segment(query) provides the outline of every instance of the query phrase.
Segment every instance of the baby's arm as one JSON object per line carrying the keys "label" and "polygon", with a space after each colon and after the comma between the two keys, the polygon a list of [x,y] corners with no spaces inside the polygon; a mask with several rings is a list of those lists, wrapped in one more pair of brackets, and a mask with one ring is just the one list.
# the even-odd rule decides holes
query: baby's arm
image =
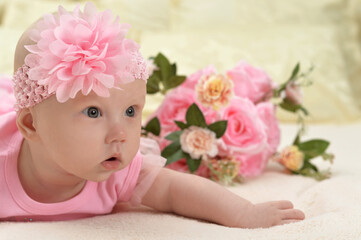
{"label": "baby's arm", "polygon": [[254,204],[242,198],[216,183],[204,178],[190,174],[181,173],[165,168],[161,170],[153,184],[142,200],[142,204],[160,211],[171,212],[188,217],[206,220],[230,227],[240,227],[245,228],[268,227],[288,223],[304,219],[304,214],[300,210],[294,209],[292,203],[288,201],[279,201]]}

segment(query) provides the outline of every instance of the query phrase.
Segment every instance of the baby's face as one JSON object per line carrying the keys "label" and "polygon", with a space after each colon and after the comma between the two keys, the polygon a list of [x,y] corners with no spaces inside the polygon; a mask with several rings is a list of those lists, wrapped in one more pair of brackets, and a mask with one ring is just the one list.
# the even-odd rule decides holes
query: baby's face
{"label": "baby's face", "polygon": [[34,121],[35,127],[40,137],[43,148],[43,153],[48,160],[50,165],[60,171],[66,174],[93,181],[101,181],[105,180],[114,172],[126,167],[132,160],[138,151],[140,139],[142,110],[145,104],[146,88],[146,83],[142,80],[136,80],[136,81],[118,86],[123,90],[115,89],[110,89],[110,97],[106,98],[100,97],[93,92],[86,96],[82,95],[79,91],[75,99],[71,99],[64,103],[57,102],[56,97],[53,96],[34,107]]}

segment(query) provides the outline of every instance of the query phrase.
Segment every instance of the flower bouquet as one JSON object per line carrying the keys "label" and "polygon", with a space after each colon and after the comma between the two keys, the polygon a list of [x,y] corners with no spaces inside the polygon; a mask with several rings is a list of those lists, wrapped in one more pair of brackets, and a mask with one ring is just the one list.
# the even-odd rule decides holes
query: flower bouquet
{"label": "flower bouquet", "polygon": [[[155,57],[150,59],[148,66],[150,77],[147,84],[147,93],[152,94],[160,92],[166,95],[160,107],[151,116],[142,130],[142,135],[156,139],[162,150],[162,156],[167,159],[167,167],[180,171],[193,173],[227,184],[238,181],[245,177],[256,176],[262,173],[270,159],[278,162],[284,166],[290,173],[313,177],[319,180],[329,177],[330,171],[322,172],[310,160],[320,156],[332,163],[333,155],[326,152],[330,142],[320,139],[301,141],[301,137],[304,132],[304,118],[308,115],[308,111],[302,106],[302,86],[310,85],[309,76],[313,68],[304,73],[300,72],[300,64],[296,65],[287,81],[280,85],[275,84],[264,70],[252,66],[243,60],[224,74],[218,73],[214,66],[209,66],[186,77],[177,75],[176,63],[171,64],[165,56],[160,53]],[[280,134],[279,123],[276,117],[276,108],[281,108],[297,115],[300,128],[292,144],[279,152]]]}

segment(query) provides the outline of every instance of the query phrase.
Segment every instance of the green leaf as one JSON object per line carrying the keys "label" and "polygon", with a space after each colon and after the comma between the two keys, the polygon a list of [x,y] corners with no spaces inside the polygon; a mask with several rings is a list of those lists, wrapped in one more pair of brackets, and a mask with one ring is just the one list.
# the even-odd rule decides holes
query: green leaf
{"label": "green leaf", "polygon": [[152,94],[156,93],[160,90],[159,88],[159,84],[160,80],[154,73],[147,81],[147,92],[148,94]]}
{"label": "green leaf", "polygon": [[300,142],[301,132],[302,134],[302,129],[299,129],[295,138],[292,144],[293,145],[298,146]]}
{"label": "green leaf", "polygon": [[[305,110],[302,106],[302,105],[295,104],[290,100],[288,98],[284,98],[282,103],[279,104],[280,107],[285,110],[291,112],[295,113],[296,112],[301,109],[303,111]],[[308,114],[307,109],[306,111],[306,115]]]}
{"label": "green leaf", "polygon": [[300,63],[297,63],[292,72],[291,76],[287,82],[294,80],[298,73],[300,68]]}
{"label": "green leaf", "polygon": [[148,132],[150,132],[157,136],[159,136],[161,129],[160,122],[158,118],[156,117],[155,117],[151,119],[147,124],[144,129]]}
{"label": "green leaf", "polygon": [[223,120],[221,121],[215,122],[209,125],[208,124],[208,129],[209,129],[214,132],[215,132],[216,136],[216,138],[218,138],[222,137],[225,132],[227,128],[227,120]]}
{"label": "green leaf", "polygon": [[193,125],[205,128],[207,125],[203,114],[196,104],[194,102],[188,109],[186,113],[186,120],[188,125]]}
{"label": "green leaf", "polygon": [[304,164],[302,168],[299,172],[301,173],[304,172],[305,169],[311,169],[316,172],[318,172],[318,169],[315,165],[308,161],[304,161]]}
{"label": "green leaf", "polygon": [[157,53],[159,54],[155,57],[154,62],[159,68],[161,73],[161,81],[163,81],[163,82],[168,80],[171,74],[171,66],[168,59],[161,53]]}
{"label": "green leaf", "polygon": [[176,75],[177,69],[176,63],[173,63],[171,66],[171,74],[172,76]]}
{"label": "green leaf", "polygon": [[167,157],[167,160],[166,165],[167,165],[182,159],[186,157],[186,154],[181,150],[183,149],[180,149],[178,150],[173,154]]}
{"label": "green leaf", "polygon": [[177,120],[174,121],[179,128],[183,130],[188,127],[189,127],[187,124],[180,121],[175,121]]}
{"label": "green leaf", "polygon": [[186,154],[186,161],[189,169],[191,173],[195,172],[199,167],[201,162],[201,159],[192,159],[189,154]]}
{"label": "green leaf", "polygon": [[184,76],[172,76],[168,79],[163,81],[163,83],[165,90],[168,90],[176,87],[180,85],[185,81],[186,77]]}
{"label": "green leaf", "polygon": [[298,145],[299,149],[305,154],[305,158],[307,159],[311,159],[318,156],[322,155],[325,152],[329,145],[329,142],[321,139],[315,139],[309,141],[303,142],[299,144]]}
{"label": "green leaf", "polygon": [[173,141],[179,141],[180,136],[183,132],[181,129],[180,131],[176,131],[166,136],[165,139],[167,139]]}
{"label": "green leaf", "polygon": [[306,110],[303,106],[300,105],[300,108],[299,108],[302,112],[303,110],[303,112],[307,117],[309,115],[308,110],[307,112],[307,108]]}
{"label": "green leaf", "polygon": [[174,142],[165,147],[161,153],[161,156],[165,158],[167,158],[171,156],[175,153],[180,149],[181,149],[180,143],[178,142]]}

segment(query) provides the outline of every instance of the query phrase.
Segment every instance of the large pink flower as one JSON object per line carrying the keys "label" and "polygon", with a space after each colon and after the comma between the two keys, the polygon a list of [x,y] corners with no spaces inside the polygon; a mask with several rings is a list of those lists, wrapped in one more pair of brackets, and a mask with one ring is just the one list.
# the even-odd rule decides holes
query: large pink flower
{"label": "large pink flower", "polygon": [[256,68],[250,65],[244,61],[241,61],[232,69],[227,72],[228,76],[234,81],[234,92],[236,96],[247,98],[251,100],[252,102],[257,103],[262,101],[266,101],[272,96],[273,92],[272,92],[275,85],[271,79],[265,71]]}
{"label": "large pink flower", "polygon": [[228,122],[227,128],[225,134],[221,137],[230,150],[230,153],[249,154],[254,154],[259,152],[265,149],[267,145],[267,138],[265,125],[259,116],[257,110],[255,106],[250,100],[243,98],[236,97],[231,100],[230,105],[221,112],[222,119],[226,119]]}
{"label": "large pink flower", "polygon": [[84,13],[77,6],[72,13],[68,12],[60,6],[57,14],[47,14],[37,23],[36,27],[29,32],[29,37],[37,44],[26,46],[26,49],[32,54],[28,54],[24,63],[30,67],[29,74],[29,78],[38,82],[39,85],[48,86],[49,93],[55,93],[59,102],[65,102],[68,98],[73,98],[80,91],[86,96],[92,89],[97,95],[106,97],[110,94],[108,89],[115,86],[119,83],[126,83],[138,79],[147,79],[146,65],[139,51],[139,47],[134,41],[124,38],[130,26],[127,24],[120,24],[118,16],[113,22],[113,15],[109,9],[103,12],[98,12],[93,4],[89,2],[85,5]]}
{"label": "large pink flower", "polygon": [[236,160],[241,162],[240,167],[240,174],[245,177],[250,177],[257,176],[261,174],[265,168],[268,162],[270,157],[276,152],[280,142],[280,133],[279,124],[275,114],[275,107],[272,103],[268,102],[265,102],[257,104],[256,109],[258,115],[261,120],[264,124],[267,141],[266,147],[259,152],[254,154],[235,154]]}

